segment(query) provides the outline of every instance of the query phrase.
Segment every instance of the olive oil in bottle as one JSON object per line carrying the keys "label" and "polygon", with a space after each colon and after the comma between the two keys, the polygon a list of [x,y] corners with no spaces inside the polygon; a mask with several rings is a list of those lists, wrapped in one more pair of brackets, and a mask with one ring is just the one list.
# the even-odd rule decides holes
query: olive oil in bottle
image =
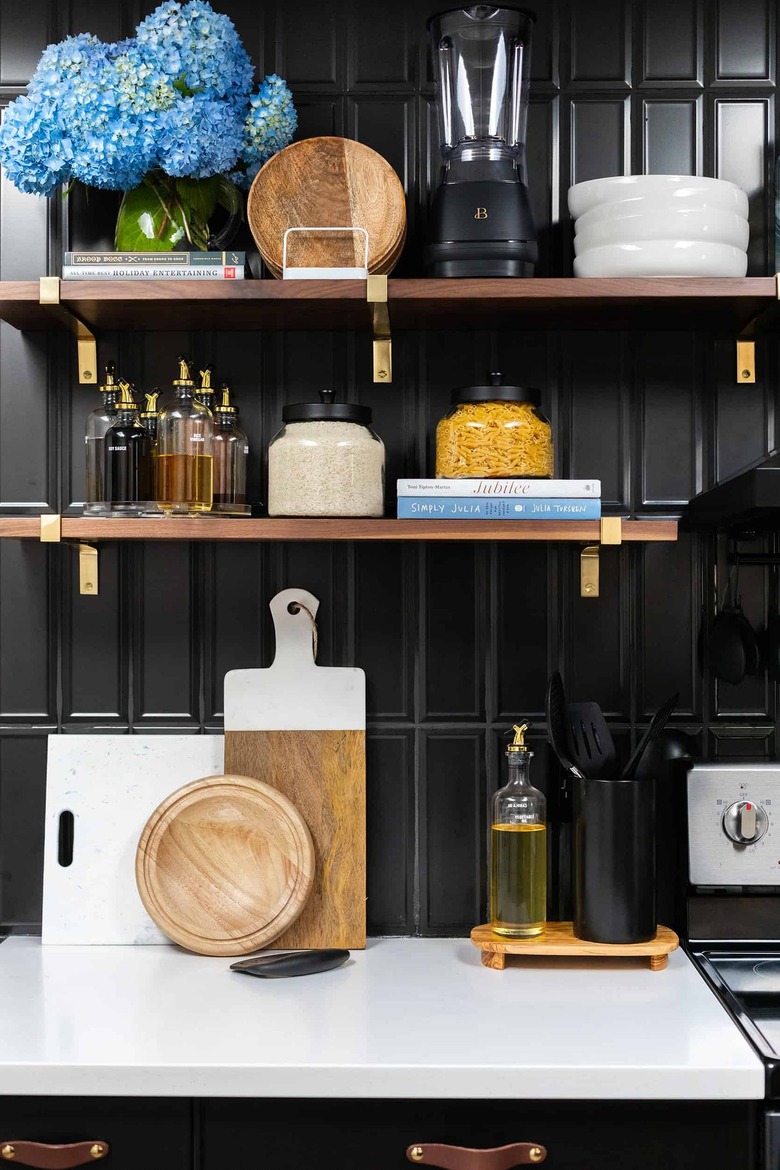
{"label": "olive oil in bottle", "polygon": [[494,795],[491,808],[490,875],[490,922],[493,932],[510,937],[527,937],[542,934],[546,921],[547,848],[546,803],[544,795],[530,784],[529,776],[532,753],[525,745],[524,738],[528,724],[514,727],[515,739],[506,749],[509,773],[508,783]]}
{"label": "olive oil in bottle", "polygon": [[196,399],[189,361],[179,357],[179,376],[173,383],[172,393],[164,402],[157,419],[157,452],[155,463],[157,502],[162,512],[179,515],[197,515],[211,511],[213,500],[213,419],[210,410]]}

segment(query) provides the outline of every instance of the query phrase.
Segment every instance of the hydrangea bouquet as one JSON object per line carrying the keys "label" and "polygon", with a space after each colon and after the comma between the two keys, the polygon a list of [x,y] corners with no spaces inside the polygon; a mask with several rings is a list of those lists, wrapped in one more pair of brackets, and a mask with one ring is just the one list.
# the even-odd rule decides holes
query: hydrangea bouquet
{"label": "hydrangea bouquet", "polygon": [[257,92],[252,93],[253,67],[230,18],[215,12],[205,0],[167,0],[138,26],[134,38],[107,45],[91,34],[81,34],[46,48],[25,94],[9,105],[0,132],[0,162],[10,180],[22,191],[48,196],[79,181],[91,187],[125,191],[117,223],[116,246],[118,250],[166,250],[185,240],[200,250],[217,243],[209,234],[209,221],[219,204],[229,212],[233,222],[243,211],[242,193],[265,161],[290,142],[298,121],[292,96],[284,81],[274,74],[265,78]]}

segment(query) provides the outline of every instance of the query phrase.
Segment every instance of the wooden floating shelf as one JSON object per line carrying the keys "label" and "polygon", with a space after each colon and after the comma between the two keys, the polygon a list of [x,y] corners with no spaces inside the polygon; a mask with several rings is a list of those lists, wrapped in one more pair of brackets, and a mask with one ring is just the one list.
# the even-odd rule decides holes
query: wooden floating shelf
{"label": "wooden floating shelf", "polygon": [[489,924],[478,925],[471,932],[472,943],[482,951],[481,960],[484,966],[498,970],[504,970],[508,956],[532,957],[595,958],[638,958],[649,962],[651,970],[660,971],[667,967],[669,954],[679,946],[679,939],[675,932],[664,926],[658,926],[655,938],[647,942],[628,944],[609,944],[585,941],[575,936],[572,922],[548,922],[542,934],[529,938],[512,938],[495,934]]}
{"label": "wooden floating shelf", "polygon": [[[355,541],[376,540],[389,541],[568,541],[599,543],[600,521],[465,521],[366,519],[247,519],[214,517],[192,518],[89,518],[62,516],[61,538],[89,542],[109,540],[270,541]],[[623,519],[622,540],[635,542],[671,542],[677,539],[677,520],[652,519]],[[40,538],[40,517],[0,517],[0,538]]]}
{"label": "wooden floating shelf", "polygon": [[[520,328],[715,330],[741,332],[757,315],[777,306],[775,278],[650,278],[540,279],[390,279],[387,288],[392,330]],[[59,305],[41,305],[39,282],[0,282],[0,319],[21,330],[73,329],[72,314],[94,331],[117,330],[363,330],[371,323],[364,281],[279,281],[270,279],[233,282],[177,280],[153,281],[135,279],[123,281],[61,281]]]}

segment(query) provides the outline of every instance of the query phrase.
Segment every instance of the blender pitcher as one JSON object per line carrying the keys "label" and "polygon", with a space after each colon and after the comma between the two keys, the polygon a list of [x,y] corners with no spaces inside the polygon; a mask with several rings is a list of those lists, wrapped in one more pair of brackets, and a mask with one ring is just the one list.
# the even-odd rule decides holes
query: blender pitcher
{"label": "blender pitcher", "polygon": [[525,150],[531,35],[535,14],[519,9],[478,5],[434,15],[427,23],[432,44],[443,168],[440,185],[433,200],[431,234],[424,254],[427,274],[440,277],[532,277],[538,256],[525,174]]}

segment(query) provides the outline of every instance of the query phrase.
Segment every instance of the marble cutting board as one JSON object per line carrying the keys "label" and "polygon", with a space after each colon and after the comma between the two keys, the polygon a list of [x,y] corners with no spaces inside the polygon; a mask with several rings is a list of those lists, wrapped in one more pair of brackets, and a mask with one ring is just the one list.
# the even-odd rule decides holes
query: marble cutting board
{"label": "marble cutting board", "polygon": [[[189,735],[51,735],[48,740],[46,809],[44,854],[43,944],[86,945],[164,944],[169,942],[148,916],[138,895],[135,879],[135,848],[148,817],[165,797],[184,784],[223,772],[224,736]],[[69,867],[58,864],[60,814],[68,810],[74,815],[73,859]]]}

